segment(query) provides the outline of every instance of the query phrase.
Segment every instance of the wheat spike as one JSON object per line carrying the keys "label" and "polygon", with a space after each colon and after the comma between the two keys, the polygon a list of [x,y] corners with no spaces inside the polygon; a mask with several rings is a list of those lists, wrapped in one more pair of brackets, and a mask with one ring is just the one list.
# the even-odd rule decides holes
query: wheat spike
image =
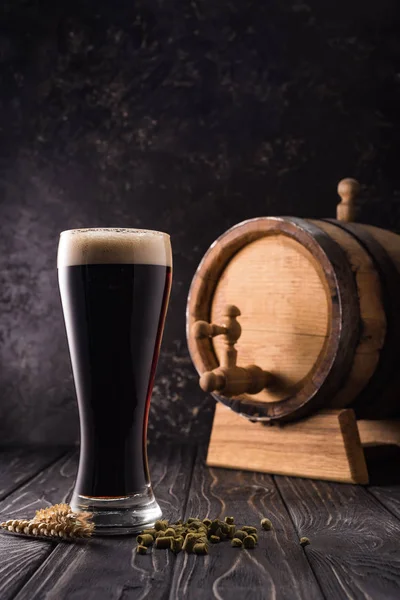
{"label": "wheat spike", "polygon": [[31,521],[38,522],[43,522],[60,521],[72,512],[71,507],[67,504],[58,504],[38,510],[37,509],[35,516]]}
{"label": "wheat spike", "polygon": [[67,539],[86,538],[92,535],[95,527],[94,523],[90,521],[92,514],[87,512],[73,512],[71,508],[68,504],[58,504],[36,511],[35,517],[31,520],[21,519],[15,519],[6,521],[0,524],[0,527],[10,532],[22,534],[29,536],[39,536],[48,537],[56,539]]}

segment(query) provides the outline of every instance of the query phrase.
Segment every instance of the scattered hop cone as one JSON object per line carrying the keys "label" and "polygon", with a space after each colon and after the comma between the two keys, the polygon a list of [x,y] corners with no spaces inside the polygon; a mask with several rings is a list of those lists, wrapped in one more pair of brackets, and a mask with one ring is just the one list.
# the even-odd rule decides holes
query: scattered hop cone
{"label": "scattered hop cone", "polygon": [[272,522],[267,518],[263,518],[261,521],[261,525],[263,529],[267,531],[272,529]]}
{"label": "scattered hop cone", "polygon": [[300,540],[300,545],[303,547],[310,545],[310,541],[308,537],[301,537]]}
{"label": "scattered hop cone", "polygon": [[249,549],[254,549],[256,544],[255,540],[254,539],[250,534],[249,536],[245,537],[243,541],[243,544],[244,548]]}

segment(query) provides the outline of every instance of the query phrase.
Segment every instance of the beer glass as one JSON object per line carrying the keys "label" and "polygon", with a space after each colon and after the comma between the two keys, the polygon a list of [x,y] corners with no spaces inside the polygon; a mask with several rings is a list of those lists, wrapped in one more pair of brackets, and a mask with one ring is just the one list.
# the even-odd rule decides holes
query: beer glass
{"label": "beer glass", "polygon": [[61,298],[79,410],[81,437],[79,468],[71,503],[72,509],[93,511],[97,534],[117,534],[134,532],[152,523],[162,515],[152,491],[147,460],[146,441],[149,407],[170,291],[172,262],[169,236],[164,233],[146,230],[107,228],[69,230],[61,233],[58,250],[58,275]]}

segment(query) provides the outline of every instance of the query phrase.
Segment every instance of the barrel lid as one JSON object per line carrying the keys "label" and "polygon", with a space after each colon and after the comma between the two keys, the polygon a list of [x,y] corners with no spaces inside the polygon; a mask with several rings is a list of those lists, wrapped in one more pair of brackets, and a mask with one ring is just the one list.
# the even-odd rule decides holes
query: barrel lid
{"label": "barrel lid", "polygon": [[[194,364],[200,375],[219,366],[224,349],[223,337],[197,339],[192,333],[193,324],[200,319],[220,326],[226,305],[234,305],[239,308],[242,333],[236,344],[238,367],[254,364],[273,375],[269,386],[256,394],[243,394],[237,397],[213,396],[249,418],[265,420],[287,420],[298,417],[322,405],[327,394],[332,395],[340,382],[339,374],[349,367],[351,360],[348,349],[356,344],[358,307],[347,298],[357,297],[354,280],[342,248],[315,225],[305,220],[293,218],[262,217],[242,222],[230,229],[214,242],[198,267],[191,286],[187,307],[187,335],[189,350]],[[353,293],[348,295],[349,286]]]}

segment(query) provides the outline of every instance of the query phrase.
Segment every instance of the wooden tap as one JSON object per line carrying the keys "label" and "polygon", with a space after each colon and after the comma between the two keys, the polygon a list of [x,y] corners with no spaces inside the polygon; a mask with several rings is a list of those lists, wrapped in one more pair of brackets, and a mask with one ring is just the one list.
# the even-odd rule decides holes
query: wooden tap
{"label": "wooden tap", "polygon": [[226,396],[234,396],[245,393],[254,394],[258,393],[269,384],[272,375],[254,364],[244,367],[237,366],[237,352],[235,345],[239,338],[242,330],[237,318],[241,314],[239,309],[233,305],[227,305],[224,311],[224,321],[222,325],[211,324],[205,321],[196,321],[193,325],[192,333],[196,339],[201,339],[223,335],[225,344],[221,358],[221,363],[219,367],[213,370],[202,373],[200,377],[200,387],[207,393],[218,392]]}

